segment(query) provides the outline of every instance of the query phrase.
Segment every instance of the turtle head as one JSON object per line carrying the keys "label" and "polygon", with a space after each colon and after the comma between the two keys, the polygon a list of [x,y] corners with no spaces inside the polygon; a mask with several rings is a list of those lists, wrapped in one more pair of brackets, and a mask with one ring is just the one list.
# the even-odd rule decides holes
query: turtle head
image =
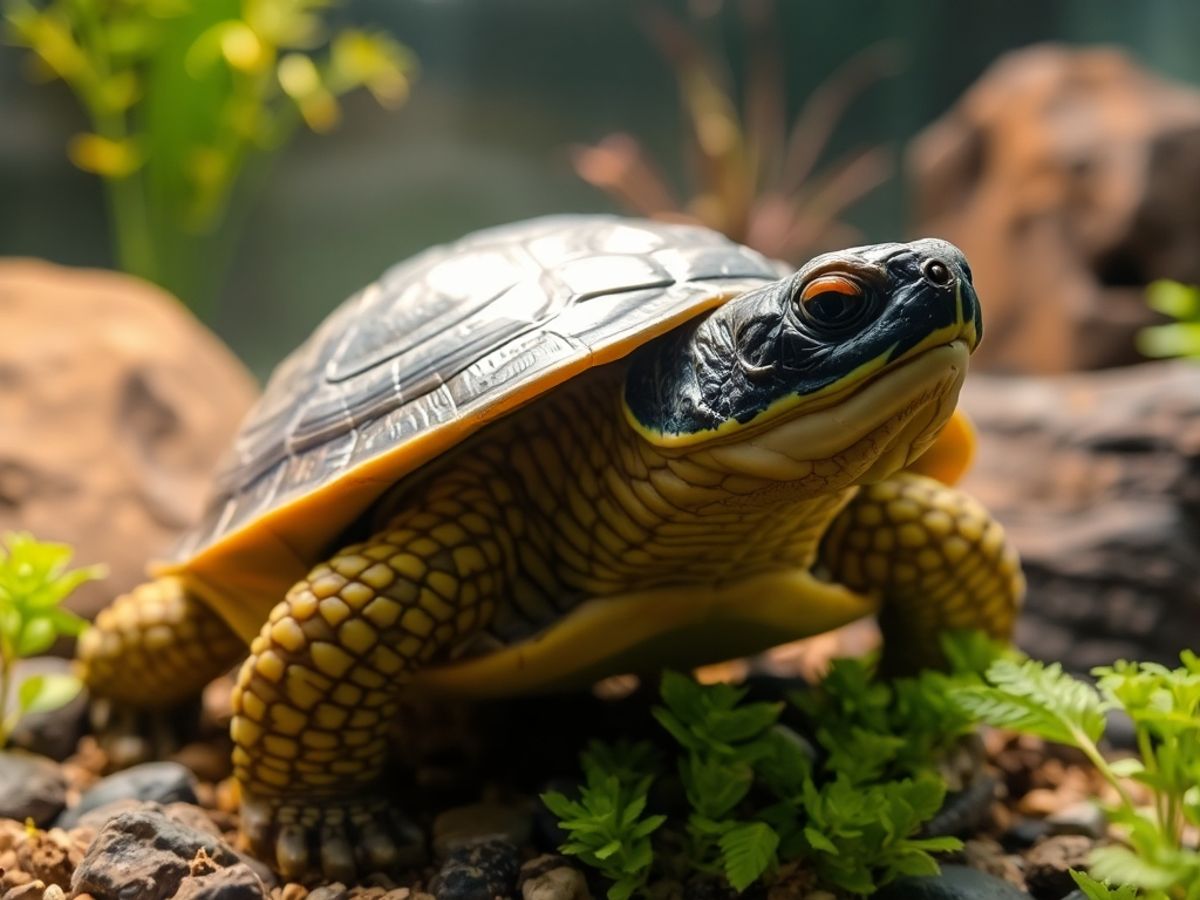
{"label": "turtle head", "polygon": [[852,248],[815,257],[792,276],[734,298],[703,318],[664,336],[635,353],[623,388],[626,418],[642,438],[668,454],[699,454],[704,462],[735,473],[777,481],[818,481],[822,491],[880,479],[911,463],[928,447],[952,414],[970,355],[982,334],[980,312],[967,261],[955,246],[939,239]]}

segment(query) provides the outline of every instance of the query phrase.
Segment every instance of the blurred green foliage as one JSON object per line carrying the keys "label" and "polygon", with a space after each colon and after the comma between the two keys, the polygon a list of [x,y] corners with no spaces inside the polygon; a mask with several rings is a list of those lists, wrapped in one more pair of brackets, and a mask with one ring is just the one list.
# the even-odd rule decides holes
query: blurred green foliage
{"label": "blurred green foliage", "polygon": [[1138,336],[1138,349],[1149,357],[1172,357],[1183,356],[1200,358],[1200,287],[1185,285],[1171,280],[1157,280],[1149,285],[1147,292],[1147,301],[1153,309],[1177,320],[1172,323],[1144,328]]}
{"label": "blurred green foliage", "polygon": [[416,65],[409,51],[389,36],[350,28],[326,35],[322,17],[335,0],[1,0],[11,42],[30,51],[32,75],[43,80],[60,79],[68,85],[87,115],[91,130],[71,137],[67,150],[74,164],[105,179],[117,258],[120,268],[162,285],[201,311],[214,290],[230,249],[240,212],[271,155],[285,144],[301,121],[318,133],[331,129],[339,119],[338,97],[364,87],[384,106],[397,106],[406,99]]}
{"label": "blurred green foliage", "polygon": [[73,675],[38,675],[25,679],[17,690],[17,710],[8,710],[14,666],[19,659],[43,653],[61,636],[80,634],[87,625],[87,621],[62,608],[61,604],[82,583],[105,576],[104,566],[93,566],[71,570],[67,568],[73,553],[68,545],[40,542],[25,533],[6,534],[0,547],[0,748],[5,745],[12,730],[24,714],[57,708],[69,701],[82,687]]}

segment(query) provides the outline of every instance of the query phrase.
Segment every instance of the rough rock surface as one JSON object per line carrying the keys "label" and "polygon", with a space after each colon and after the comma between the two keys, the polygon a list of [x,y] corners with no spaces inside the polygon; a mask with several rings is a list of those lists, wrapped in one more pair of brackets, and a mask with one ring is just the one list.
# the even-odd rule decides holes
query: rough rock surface
{"label": "rough rock surface", "polygon": [[962,402],[981,432],[979,459],[962,486],[988,506],[1008,530],[1021,554],[1029,586],[1026,608],[1018,624],[1018,643],[1037,657],[1058,660],[1080,672],[1123,656],[1177,663],[1179,650],[1200,645],[1200,406],[1200,366],[1178,361],[1050,378],[973,376],[967,380]]}
{"label": "rough rock surface", "polygon": [[30,817],[38,827],[44,827],[50,824],[65,806],[67,783],[57,764],[46,758],[24,753],[0,753],[0,817],[22,821]]}
{"label": "rough rock surface", "polygon": [[58,823],[63,828],[74,827],[86,813],[120,800],[149,801],[165,804],[174,803],[196,803],[195,791],[196,779],[190,770],[175,762],[152,762],[131,767],[104,778],[85,792],[77,803],[60,816]]}
{"label": "rough rock surface", "polygon": [[89,615],[142,578],[146,559],[168,551],[176,535],[200,515],[210,472],[256,394],[253,380],[233,355],[174,299],[142,281],[115,273],[70,269],[30,260],[0,260],[0,319],[5,325],[0,347],[0,531],[23,528],[40,537],[73,543],[80,563],[105,562],[111,571],[104,583],[85,585],[69,603]]}
{"label": "rough rock surface", "polygon": [[914,140],[908,162],[916,201],[915,234],[936,234],[959,244],[968,256],[986,313],[986,339],[976,355],[977,365],[1010,371],[1053,372],[1103,367],[1139,361],[1132,335],[1150,320],[1142,287],[1158,276],[1200,282],[1200,206],[1193,201],[1200,190],[1200,91],[1152,76],[1119,50],[1043,45],[1011,52],[995,63],[950,111]]}
{"label": "rough rock surface", "polygon": [[192,871],[192,865],[202,849],[205,858],[220,867],[237,865],[241,862],[235,852],[222,841],[209,834],[192,828],[160,812],[139,810],[123,813],[109,820],[97,836],[74,874],[72,888],[74,894],[89,893],[98,900],[120,900],[135,896],[142,900],[163,900],[172,896]]}
{"label": "rough rock surface", "polygon": [[517,883],[520,865],[517,848],[505,841],[489,840],[453,848],[430,884],[430,892],[439,900],[490,900],[497,896],[510,896]]}
{"label": "rough rock surface", "polygon": [[226,868],[218,868],[213,871],[201,874],[196,873],[184,879],[171,900],[262,900],[265,894],[262,882],[252,869],[243,862]]}

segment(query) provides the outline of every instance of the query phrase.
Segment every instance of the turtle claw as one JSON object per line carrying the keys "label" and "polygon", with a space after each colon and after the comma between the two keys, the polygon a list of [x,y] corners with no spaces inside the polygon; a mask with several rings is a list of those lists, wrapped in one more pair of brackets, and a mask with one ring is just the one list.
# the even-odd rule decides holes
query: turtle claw
{"label": "turtle claw", "polygon": [[421,862],[424,857],[424,836],[402,817],[378,801],[349,802],[333,800],[323,804],[316,800],[305,802],[270,801],[247,797],[243,800],[242,813],[243,843],[256,855],[271,863],[286,878],[297,879],[319,876],[348,884],[373,872],[385,872]]}

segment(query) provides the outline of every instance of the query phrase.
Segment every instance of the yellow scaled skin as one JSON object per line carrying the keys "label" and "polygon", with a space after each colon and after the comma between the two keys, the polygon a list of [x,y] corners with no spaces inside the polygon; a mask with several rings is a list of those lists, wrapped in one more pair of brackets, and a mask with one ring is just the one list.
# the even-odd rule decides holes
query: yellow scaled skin
{"label": "yellow scaled skin", "polygon": [[[632,427],[621,404],[624,362],[596,369],[486,429],[397,488],[377,509],[374,535],[315,566],[268,615],[239,674],[233,700],[234,766],[244,794],[243,833],[252,848],[290,877],[318,870],[343,881],[401,860],[401,827],[374,787],[386,763],[388,736],[406,690],[414,687],[481,695],[554,688],[636,669],[703,664],[818,633],[879,610],[895,668],[937,661],[936,634],[950,627],[977,627],[1007,637],[1023,589],[1016,561],[999,528],[979,506],[937,480],[898,471],[917,462],[950,420],[965,368],[966,346],[943,339],[879,379],[810,410],[802,404],[704,441],[674,447]],[[198,644],[201,621],[217,621],[202,603],[138,601],[137,594],[100,622],[80,653],[91,685],[115,697],[146,696],[146,676],[151,658],[171,661],[172,697],[201,686],[228,658],[233,631]],[[951,480],[969,451],[969,430],[955,422],[924,470]],[[189,632],[174,618],[168,641],[155,629],[168,610],[189,609],[196,626]],[[119,657],[147,660],[126,668]]]}

